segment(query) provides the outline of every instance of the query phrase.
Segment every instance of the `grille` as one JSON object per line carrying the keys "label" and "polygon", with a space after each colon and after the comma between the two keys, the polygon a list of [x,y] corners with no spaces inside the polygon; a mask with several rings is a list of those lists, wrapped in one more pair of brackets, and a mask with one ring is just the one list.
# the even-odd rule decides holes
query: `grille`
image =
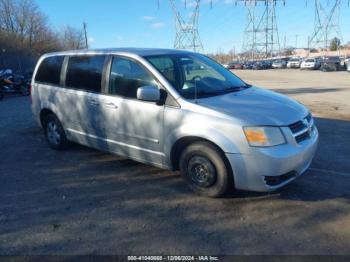
{"label": "grille", "polygon": [[287,173],[280,176],[265,176],[265,181],[267,185],[272,186],[277,186],[283,183],[284,182],[289,180],[295,177],[298,174],[294,171]]}
{"label": "grille", "polygon": [[289,126],[289,127],[291,130],[293,134],[299,133],[300,132],[306,128],[308,127],[301,121],[300,121],[298,122],[297,122]]}
{"label": "grille", "polygon": [[309,132],[306,132],[300,135],[295,137],[295,138],[298,144],[299,143],[300,143],[310,138],[310,136]]}
{"label": "grille", "polygon": [[313,119],[311,114],[309,114],[303,121],[299,121],[290,125],[289,126],[290,129],[297,143],[300,143],[310,138],[311,136],[311,134],[314,129],[314,124]]}

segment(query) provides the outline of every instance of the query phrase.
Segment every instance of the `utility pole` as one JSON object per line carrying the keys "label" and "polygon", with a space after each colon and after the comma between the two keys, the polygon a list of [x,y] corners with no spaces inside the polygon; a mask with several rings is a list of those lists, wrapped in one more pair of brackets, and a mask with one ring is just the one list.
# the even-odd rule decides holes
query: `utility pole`
{"label": "utility pole", "polygon": [[86,22],[83,22],[83,26],[85,39],[85,45],[86,49],[89,49],[88,41],[87,32],[87,26]]}
{"label": "utility pole", "polygon": [[[244,33],[244,37],[243,52],[251,53],[251,59],[255,59],[255,56],[261,57],[262,56],[267,57],[275,55],[280,53],[280,46],[279,35],[276,16],[276,10],[275,8],[278,2],[282,2],[285,6],[285,0],[236,0],[236,4],[239,2],[244,4],[247,8],[247,21]],[[262,4],[264,4],[263,10],[261,11]]]}
{"label": "utility pole", "polygon": [[[190,50],[196,52],[203,52],[203,45],[200,38],[199,34],[198,25],[199,14],[200,0],[192,0],[194,8],[191,16],[187,22],[180,13],[178,8],[174,0],[169,0],[171,5],[175,20],[176,30],[176,35],[174,44],[174,48],[179,49],[183,49]],[[187,1],[185,1],[185,8],[187,8]]]}
{"label": "utility pole", "polygon": [[295,49],[298,49],[298,39],[299,35],[297,33],[295,36]]}

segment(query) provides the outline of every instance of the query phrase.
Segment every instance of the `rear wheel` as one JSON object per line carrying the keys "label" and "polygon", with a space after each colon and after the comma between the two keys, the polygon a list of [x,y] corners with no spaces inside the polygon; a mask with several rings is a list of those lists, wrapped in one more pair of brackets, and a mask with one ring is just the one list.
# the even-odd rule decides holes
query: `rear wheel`
{"label": "rear wheel", "polygon": [[210,197],[219,197],[225,194],[230,186],[233,186],[231,172],[229,172],[225,162],[223,154],[214,146],[206,142],[198,142],[187,147],[183,152],[180,159],[180,170],[185,180],[191,189],[198,194]]}
{"label": "rear wheel", "polygon": [[49,114],[44,120],[44,126],[45,134],[47,141],[52,148],[56,150],[62,150],[68,147],[68,141],[62,125],[56,116],[52,114]]}

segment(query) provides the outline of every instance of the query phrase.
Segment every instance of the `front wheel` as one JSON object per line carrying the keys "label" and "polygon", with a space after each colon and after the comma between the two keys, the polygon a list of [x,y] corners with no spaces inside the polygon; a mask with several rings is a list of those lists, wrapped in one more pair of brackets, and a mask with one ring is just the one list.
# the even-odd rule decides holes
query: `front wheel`
{"label": "front wheel", "polygon": [[232,185],[232,175],[225,163],[224,156],[216,147],[206,142],[198,142],[187,147],[183,152],[180,159],[180,171],[188,185],[195,193],[210,197],[219,197],[225,194]]}
{"label": "front wheel", "polygon": [[56,150],[61,150],[65,149],[68,145],[68,141],[62,125],[56,116],[52,114],[50,114],[45,118],[44,122],[44,126],[45,134],[47,141],[52,148]]}

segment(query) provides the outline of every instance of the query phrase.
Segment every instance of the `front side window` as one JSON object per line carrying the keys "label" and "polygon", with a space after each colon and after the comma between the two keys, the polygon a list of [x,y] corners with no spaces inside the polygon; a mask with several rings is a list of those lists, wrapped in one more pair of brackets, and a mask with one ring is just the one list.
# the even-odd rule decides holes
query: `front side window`
{"label": "front side window", "polygon": [[84,90],[90,92],[100,93],[101,91],[102,74],[105,60],[105,56],[101,55],[96,56],[82,56],[70,57],[68,63],[66,79],[66,86],[71,88]]}
{"label": "front side window", "polygon": [[130,59],[126,58],[118,57],[114,57],[112,63],[110,76],[109,89],[109,94],[122,96],[124,97],[136,99],[137,97],[137,88],[144,86],[157,85],[152,75],[140,64]]}
{"label": "front side window", "polygon": [[195,54],[168,54],[170,55],[149,56],[145,58],[163,75],[184,98],[190,99],[201,98],[225,94],[225,93],[238,91],[249,86],[231,72],[227,70],[217,63],[203,55]]}
{"label": "front side window", "polygon": [[48,57],[43,60],[40,65],[36,74],[35,79],[36,82],[48,84],[59,85],[60,83],[60,79],[62,64],[63,64],[64,56],[55,56],[51,57]]}

